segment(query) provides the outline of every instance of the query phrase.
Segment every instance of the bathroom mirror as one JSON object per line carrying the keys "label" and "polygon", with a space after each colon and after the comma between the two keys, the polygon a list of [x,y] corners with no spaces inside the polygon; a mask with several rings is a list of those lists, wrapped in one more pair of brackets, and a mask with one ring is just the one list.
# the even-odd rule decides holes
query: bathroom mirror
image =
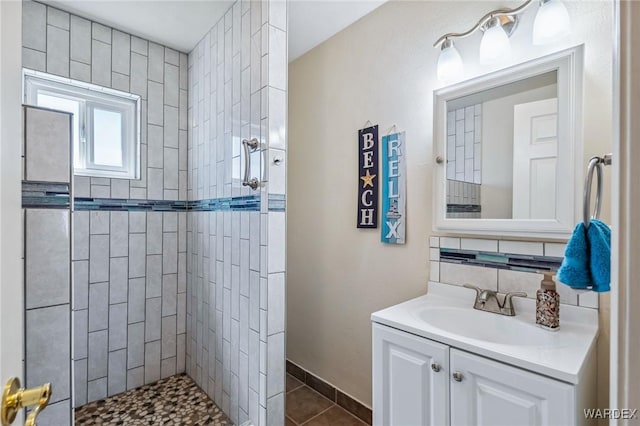
{"label": "bathroom mirror", "polygon": [[582,68],[583,46],[579,46],[434,91],[434,153],[435,157],[434,224],[436,230],[450,233],[483,234],[525,237],[568,238],[578,218],[582,175]]}

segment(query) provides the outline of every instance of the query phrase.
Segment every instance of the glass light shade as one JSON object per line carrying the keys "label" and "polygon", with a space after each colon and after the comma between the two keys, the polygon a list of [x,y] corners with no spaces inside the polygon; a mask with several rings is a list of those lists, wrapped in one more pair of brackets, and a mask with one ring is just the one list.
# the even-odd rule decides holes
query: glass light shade
{"label": "glass light shade", "polygon": [[533,28],[533,45],[542,45],[555,42],[570,34],[571,30],[570,18],[567,10],[564,4],[559,0],[548,0],[541,3],[536,15]]}
{"label": "glass light shade", "polygon": [[500,23],[499,18],[495,18],[490,23],[488,27],[485,31],[481,41],[479,57],[481,64],[486,65],[496,62],[509,54],[511,48],[509,38]]}
{"label": "glass light shade", "polygon": [[442,45],[441,52],[438,59],[437,66],[437,76],[439,80],[446,83],[460,79],[463,75],[464,69],[464,65],[461,57],[451,40],[445,40]]}

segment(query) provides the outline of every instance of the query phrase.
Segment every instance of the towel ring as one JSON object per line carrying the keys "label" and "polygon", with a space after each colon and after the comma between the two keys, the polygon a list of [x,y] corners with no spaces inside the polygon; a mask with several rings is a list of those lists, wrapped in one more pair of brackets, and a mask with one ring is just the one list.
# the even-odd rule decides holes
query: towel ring
{"label": "towel ring", "polygon": [[[608,154],[602,157],[595,156],[591,158],[588,164],[587,173],[585,181],[583,204],[583,223],[588,229],[591,219],[599,219],[601,209],[602,191],[603,186],[602,167],[611,164],[612,160],[612,154]],[[591,193],[594,170],[597,175],[597,183],[594,209],[592,216],[590,213]]]}

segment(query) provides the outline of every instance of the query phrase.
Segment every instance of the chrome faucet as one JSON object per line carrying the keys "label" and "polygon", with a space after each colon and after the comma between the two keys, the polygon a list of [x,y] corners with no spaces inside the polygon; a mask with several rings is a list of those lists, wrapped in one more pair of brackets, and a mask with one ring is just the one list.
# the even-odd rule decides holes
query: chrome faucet
{"label": "chrome faucet", "polygon": [[474,309],[510,316],[515,316],[515,311],[512,299],[514,297],[527,297],[527,294],[523,292],[510,292],[503,295],[501,300],[501,294],[495,291],[487,289],[483,289],[469,284],[464,284],[464,287],[472,289],[476,291],[476,298],[474,304]]}

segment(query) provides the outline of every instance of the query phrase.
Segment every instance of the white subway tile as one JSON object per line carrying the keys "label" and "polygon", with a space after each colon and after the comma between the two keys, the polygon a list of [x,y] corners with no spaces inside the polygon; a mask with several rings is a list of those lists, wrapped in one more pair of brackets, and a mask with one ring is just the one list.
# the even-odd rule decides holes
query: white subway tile
{"label": "white subway tile", "polygon": [[164,47],[155,43],[151,42],[149,44],[148,77],[149,79],[159,83],[162,83],[164,79]]}
{"label": "white subway tile", "polygon": [[91,69],[90,65],[89,65],[71,60],[70,63],[70,78],[76,80],[89,83],[91,82]]}
{"label": "white subway tile", "polygon": [[34,308],[70,302],[69,285],[70,277],[69,218],[68,211],[62,210],[34,209],[27,209],[25,228],[26,234],[25,243],[26,253],[25,260],[26,308]]}
{"label": "white subway tile", "polygon": [[544,243],[544,251],[545,249],[544,256],[560,257],[564,257],[564,253],[566,248],[566,244],[564,243],[550,243],[546,242],[548,243]]}
{"label": "white subway tile", "polygon": [[22,5],[22,46],[44,52],[46,51],[47,7],[43,4],[32,1],[25,1]]}
{"label": "white subway tile", "polygon": [[81,62],[87,65],[91,63],[91,22],[83,18],[71,14],[70,27],[70,59],[76,61]]}
{"label": "white subway tile", "polygon": [[46,72],[46,53],[27,48],[22,48],[22,67],[33,70],[38,71]]}
{"label": "white subway tile", "polygon": [[[92,55],[91,59],[92,75],[92,83],[107,87],[111,87],[111,45],[94,39],[92,42]],[[94,29],[96,24],[94,22]]]}
{"label": "white subway tile", "polygon": [[[139,323],[145,321],[145,278],[133,278],[128,281],[128,323]],[[144,335],[143,334],[140,341],[144,341]]]}
{"label": "white subway tile", "polygon": [[497,290],[497,269],[449,263],[445,262],[440,262],[440,282],[444,283],[457,285],[470,284],[486,289]]}
{"label": "white subway tile", "polygon": [[164,125],[163,129],[164,133],[164,146],[172,148],[179,148],[178,123],[178,108],[165,105],[164,108]]}
{"label": "white subway tile", "polygon": [[131,55],[131,70],[130,89],[132,93],[140,95],[143,99],[147,99],[147,57],[138,53],[132,52]]}
{"label": "white subway tile", "polygon": [[100,41],[104,43],[111,44],[112,37],[111,32],[111,28],[105,26],[95,22],[92,22],[92,39]]}
{"label": "white subway tile", "polygon": [[599,309],[599,294],[592,291],[589,291],[578,294],[578,305],[582,307],[592,308]]}
{"label": "white subway tile", "polygon": [[130,74],[131,41],[130,35],[113,29],[112,62],[112,71],[115,72],[126,75]]}
{"label": "white subway tile", "polygon": [[152,81],[148,81],[148,124],[153,124],[157,125],[162,126],[164,121],[163,116],[164,111],[163,100],[163,85]]}
{"label": "white subway tile", "polygon": [[553,278],[557,282],[556,289],[560,297],[560,303],[563,304],[578,305],[578,292],[567,285],[560,283],[557,279]]}
{"label": "white subway tile", "polygon": [[71,130],[69,114],[46,110],[27,108],[25,112],[27,118],[25,132],[25,148],[26,152],[25,163],[25,173],[28,180],[47,182],[69,182],[70,178],[69,173],[70,162],[69,157],[69,149]]}
{"label": "white subway tile", "polygon": [[461,249],[466,250],[478,251],[491,252],[498,252],[498,240],[478,239],[461,238]]}
{"label": "white subway tile", "polygon": [[26,311],[26,322],[25,326],[26,338],[25,364],[26,368],[26,383],[41,383],[50,382],[57,390],[57,395],[51,398],[53,403],[70,397],[70,388],[71,374],[70,370],[71,348],[70,336],[71,332],[70,310],[69,304],[50,307],[30,310]]}
{"label": "white subway tile", "polygon": [[128,93],[130,92],[130,88],[129,77],[130,76],[122,74],[114,72],[113,71],[111,79],[111,86],[113,89]]}
{"label": "white subway tile", "polygon": [[543,254],[543,243],[532,242],[512,241],[504,241],[500,240],[499,243],[499,252],[509,254],[535,255],[542,256]]}
{"label": "white subway tile", "polygon": [[[108,304],[109,298],[108,294],[109,286],[107,282],[100,283],[92,284],[89,287],[89,307],[88,311],[89,315],[89,332],[104,330],[108,329],[108,310],[109,306]],[[91,347],[89,347],[89,351],[91,352]]]}
{"label": "white subway tile", "polygon": [[498,272],[498,291],[502,293],[515,292],[526,292],[529,298],[535,298],[537,290],[540,288],[540,283],[543,278],[543,274],[499,269]]}
{"label": "white subway tile", "polygon": [[[178,168],[178,150],[173,148],[168,148],[164,147],[164,189],[179,189]],[[175,196],[174,199],[178,199]]]}
{"label": "white subway tile", "polygon": [[460,238],[450,237],[440,237],[440,248],[456,249],[460,249]]}
{"label": "white subway tile", "polygon": [[429,264],[429,268],[430,276],[429,278],[431,281],[438,282],[440,281],[440,262],[434,261],[430,261]]}
{"label": "white subway tile", "polygon": [[103,282],[108,281],[109,271],[109,235],[90,235],[90,268],[89,266],[90,274],[89,282],[92,283]]}
{"label": "white subway tile", "polygon": [[133,52],[146,56],[148,55],[148,41],[134,36],[132,36],[131,39],[131,48],[132,52]]}
{"label": "white subway tile", "polygon": [[144,372],[145,384],[149,384],[154,382],[160,379],[161,375],[160,374],[161,352],[160,341],[156,340],[145,344],[145,359]]}
{"label": "white subway tile", "polygon": [[439,248],[430,248],[429,260],[432,261],[439,261],[440,259],[440,253]]}
{"label": "white subway tile", "polygon": [[164,65],[164,104],[175,107],[179,107],[179,67],[166,63]]}
{"label": "white subway tile", "polygon": [[114,304],[127,302],[129,289],[128,288],[128,269],[127,271],[128,261],[127,257],[110,258],[109,293],[109,303]]}
{"label": "white subway tile", "polygon": [[[117,304],[109,305],[109,328],[108,332],[109,340],[108,346],[110,351],[126,349],[127,343],[127,303],[121,303]],[[122,368],[126,370],[126,360]]]}

